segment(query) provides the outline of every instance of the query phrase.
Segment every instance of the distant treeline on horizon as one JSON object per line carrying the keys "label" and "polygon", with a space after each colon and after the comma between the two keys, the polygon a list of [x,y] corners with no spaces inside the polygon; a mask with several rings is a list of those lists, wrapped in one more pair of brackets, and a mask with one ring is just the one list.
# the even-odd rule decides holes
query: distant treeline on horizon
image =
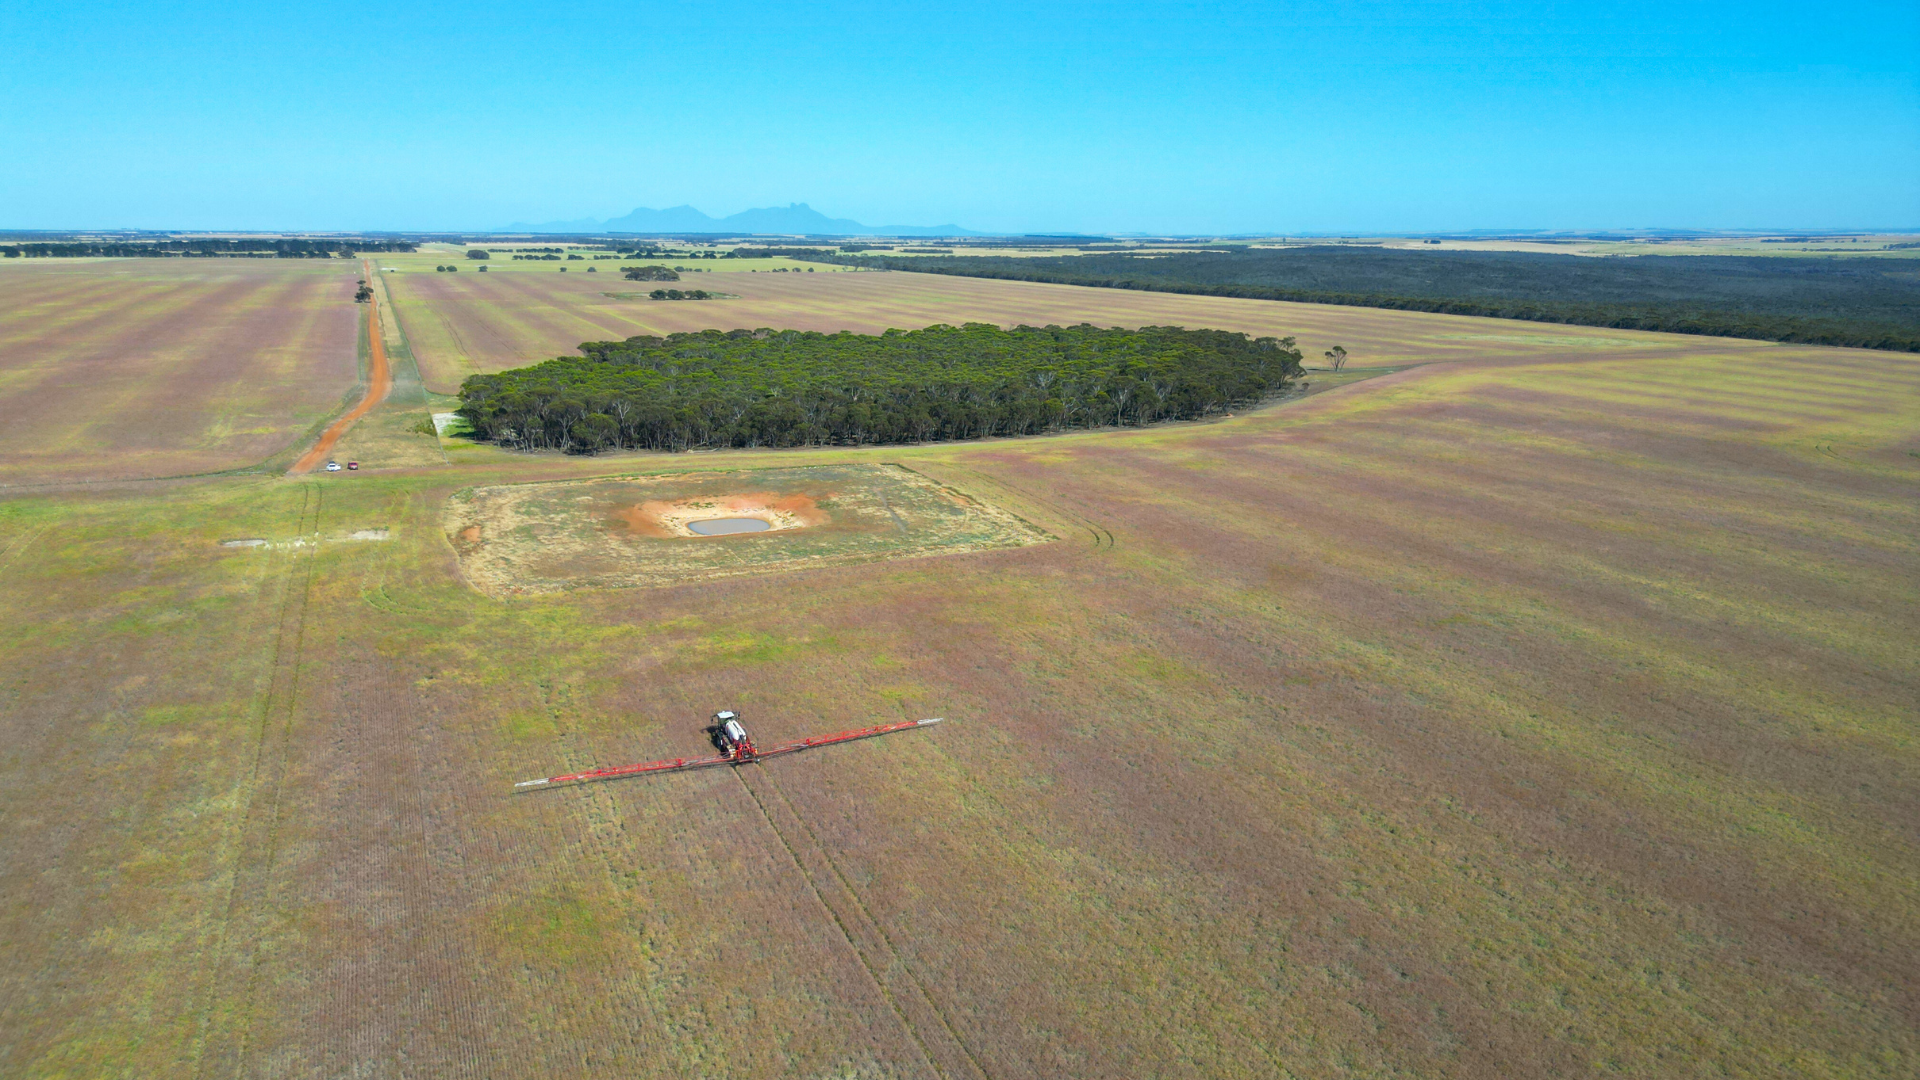
{"label": "distant treeline on horizon", "polygon": [[902,257],[798,250],[785,252],[795,258],[879,269],[1166,292],[1371,307],[1546,322],[1902,351],[1920,351],[1920,260],[1905,258],[1831,258],[1714,255],[1653,255],[1598,257],[1520,252],[1438,252],[1338,246],[1263,249],[1237,246],[1204,252],[1142,256],[1118,253],[1022,258],[982,255]]}
{"label": "distant treeline on horizon", "polygon": [[196,239],[176,240],[94,242],[42,242],[0,245],[0,255],[7,258],[66,257],[242,257],[309,258],[349,257],[362,253],[414,252],[418,243],[406,241],[275,239]]}

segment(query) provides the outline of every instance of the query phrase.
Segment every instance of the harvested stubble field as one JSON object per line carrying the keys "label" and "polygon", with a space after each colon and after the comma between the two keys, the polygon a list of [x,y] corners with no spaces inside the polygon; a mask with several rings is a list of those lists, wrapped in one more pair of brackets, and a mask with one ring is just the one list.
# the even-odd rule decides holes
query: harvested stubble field
{"label": "harvested stubble field", "polygon": [[1385,365],[1548,351],[1641,350],[1656,347],[1656,335],[1453,316],[1413,322],[1395,312],[1229,298],[1131,292],[1036,283],[904,273],[716,274],[739,299],[670,303],[609,298],[597,275],[545,273],[433,274],[386,274],[398,321],[403,325],[430,390],[452,394],[468,374],[497,372],[573,352],[581,342],[704,330],[769,328],[868,333],[968,322],[1117,326],[1175,325],[1298,338],[1311,366],[1336,343],[1347,348],[1358,363]]}
{"label": "harvested stubble field", "polygon": [[[957,554],[1045,542],[1050,536],[1010,514],[900,466],[866,464],[623,477],[465,489],[450,498],[444,528],[469,583],[495,597],[581,588],[671,585],[720,577],[822,567],[935,554]],[[765,522],[766,531],[722,536],[700,536],[689,524],[705,520],[745,518]]]}
{"label": "harvested stubble field", "polygon": [[357,346],[362,309],[351,301],[360,263],[219,259],[33,259],[0,264],[0,436],[0,485],[195,474],[254,465],[280,452],[339,407],[358,379]]}
{"label": "harvested stubble field", "polygon": [[[650,459],[657,471],[900,462],[1069,538],[1021,548],[631,589],[492,599],[464,584],[441,522],[461,488],[604,475],[606,462],[545,457],[332,480],[254,478],[0,501],[0,828],[1,1072],[9,1076],[787,1077],[1912,1076],[1920,1067],[1920,795],[1913,702],[1920,698],[1920,360],[1899,355],[1652,337],[1613,351],[1525,350],[1528,328],[1493,360],[1421,367],[1216,424],[859,453],[745,453]],[[513,780],[701,750],[705,716],[731,705],[766,742],[892,719],[945,715],[942,726],[756,766],[511,796]],[[1451,321],[1362,311],[1417,338]]]}

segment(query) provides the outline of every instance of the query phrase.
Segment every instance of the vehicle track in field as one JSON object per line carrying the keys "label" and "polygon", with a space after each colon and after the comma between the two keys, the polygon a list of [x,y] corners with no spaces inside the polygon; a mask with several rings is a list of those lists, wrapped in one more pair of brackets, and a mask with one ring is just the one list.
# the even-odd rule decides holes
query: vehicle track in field
{"label": "vehicle track in field", "polygon": [[[255,753],[246,784],[246,803],[239,823],[236,855],[227,905],[216,942],[193,1055],[194,1075],[239,1075],[244,1071],[258,971],[260,942],[270,911],[272,870],[277,851],[282,789],[297,699],[307,611],[313,583],[316,542],[294,547],[284,578],[266,694],[259,709]],[[296,536],[318,539],[325,492],[316,484],[305,484]],[[242,987],[230,1013],[222,1008],[222,988],[239,983]],[[230,1018],[216,1026],[215,1011],[224,1012]]]}
{"label": "vehicle track in field", "polygon": [[50,524],[31,530],[25,530],[17,535],[4,547],[0,547],[0,574],[4,574],[18,560],[21,553],[29,547],[51,528]]}
{"label": "vehicle track in field", "polygon": [[1060,496],[1042,496],[1000,477],[989,474],[975,467],[942,461],[937,467],[965,475],[974,483],[990,487],[997,487],[1032,505],[1048,512],[1078,529],[1084,529],[1089,535],[1089,541],[1096,550],[1109,550],[1116,546],[1114,534],[1100,522],[1063,504]]}
{"label": "vehicle track in field", "polygon": [[[370,361],[368,389],[360,401],[344,415],[326,428],[315,445],[299,458],[289,470],[290,474],[303,474],[309,472],[321,463],[351,426],[386,398],[392,388],[392,376],[382,337],[380,309],[376,291],[375,298],[369,301],[368,334]],[[373,272],[369,263],[362,262],[368,280],[373,281]]]}
{"label": "vehicle track in field", "polygon": [[[828,913],[853,953],[933,1073],[946,1080],[959,1076],[993,1080],[907,965],[893,943],[835,861],[769,772],[754,767],[755,780],[748,779],[746,766],[730,770],[742,784],[820,904]],[[806,839],[806,858],[774,816],[790,816]],[[765,797],[758,788],[763,783],[779,801]],[[826,870],[807,864],[816,859]]]}
{"label": "vehicle track in field", "polygon": [[979,1076],[991,1080],[990,1075],[966,1045],[946,1014],[927,991],[923,982],[912,972],[879,919],[875,917],[843,870],[774,777],[768,773],[766,779],[770,787],[798,822],[812,846],[820,855],[859,912],[863,920],[878,936],[892,965],[897,967],[935,1017],[940,1027]]}

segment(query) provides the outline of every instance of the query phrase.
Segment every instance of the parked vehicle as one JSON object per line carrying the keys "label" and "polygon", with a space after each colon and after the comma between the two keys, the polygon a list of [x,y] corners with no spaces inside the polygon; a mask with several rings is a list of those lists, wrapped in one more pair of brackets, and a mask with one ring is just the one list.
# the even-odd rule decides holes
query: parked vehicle
{"label": "parked vehicle", "polygon": [[329,461],[326,465],[326,471],[331,472],[336,472],[341,471],[342,467],[340,463],[336,461]]}

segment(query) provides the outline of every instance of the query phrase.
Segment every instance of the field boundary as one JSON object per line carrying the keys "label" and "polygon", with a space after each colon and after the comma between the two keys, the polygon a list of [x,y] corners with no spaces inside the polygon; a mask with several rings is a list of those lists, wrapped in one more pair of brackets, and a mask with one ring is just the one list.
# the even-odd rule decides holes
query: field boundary
{"label": "field boundary", "polygon": [[[1052,543],[1060,537],[1016,513],[897,462],[854,461],[783,469],[699,470],[664,475],[462,488],[448,497],[440,519],[469,585],[485,595],[550,594],[585,588],[672,587],[705,580],[1014,549]],[[741,514],[769,521],[777,538],[683,544],[694,535],[673,524],[683,501],[693,517]]]}
{"label": "field boundary", "polygon": [[[357,404],[325,430],[316,444],[295,461],[289,472],[293,474],[309,473],[320,462],[352,425],[384,400],[392,389],[392,375],[382,336],[378,300],[369,300],[367,335],[371,361],[366,393]],[[368,275],[372,276],[371,263],[363,263]]]}
{"label": "field boundary", "polygon": [[[1109,550],[1117,545],[1112,532],[1099,522],[1035,494],[1008,481],[991,475],[974,466],[951,461],[940,461],[938,467],[970,475],[974,482],[997,488],[1013,496],[1009,501],[1003,497],[1003,501],[1019,502],[1024,501],[1060,518],[1072,531],[1077,532],[1083,529],[1089,533],[1092,546],[1099,550]],[[1033,527],[1051,533],[1048,529],[1023,517]],[[945,484],[929,475],[929,479],[955,490],[961,490]]]}

